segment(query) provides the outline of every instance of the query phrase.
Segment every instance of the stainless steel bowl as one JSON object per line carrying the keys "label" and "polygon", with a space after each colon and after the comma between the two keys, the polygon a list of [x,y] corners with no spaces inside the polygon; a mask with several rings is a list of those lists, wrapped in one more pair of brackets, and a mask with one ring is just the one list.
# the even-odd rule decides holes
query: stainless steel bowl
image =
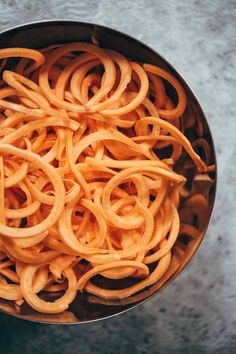
{"label": "stainless steel bowl", "polygon": [[[25,304],[17,309],[11,301],[0,300],[0,310],[16,317],[42,323],[66,324],[73,323],[86,323],[107,318],[124,312],[142,303],[156,294],[164,287],[175,279],[193,256],[200,244],[205,234],[212,213],[216,191],[216,172],[212,172],[207,175],[199,174],[187,154],[183,154],[175,167],[177,171],[187,177],[186,189],[182,193],[179,211],[182,224],[189,222],[197,227],[197,231],[193,237],[189,237],[183,227],[179,236],[178,241],[174,247],[171,265],[168,271],[160,281],[147,289],[127,299],[116,301],[107,301],[88,294],[79,294],[66,312],[56,315],[47,315],[38,313]],[[176,76],[186,91],[187,97],[187,108],[182,121],[182,130],[202,157],[210,164],[216,164],[215,150],[210,130],[205,116],[196,97],[190,87],[177,71],[160,55],[143,43],[127,35],[103,26],[75,21],[58,20],[31,23],[13,28],[0,33],[0,48],[11,47],[22,47],[41,48],[52,44],[79,41],[84,41],[88,42],[95,41],[103,47],[117,50],[133,60],[159,65]],[[175,91],[168,85],[167,90],[172,99],[176,100]],[[50,300],[50,294],[41,294],[44,298]]]}

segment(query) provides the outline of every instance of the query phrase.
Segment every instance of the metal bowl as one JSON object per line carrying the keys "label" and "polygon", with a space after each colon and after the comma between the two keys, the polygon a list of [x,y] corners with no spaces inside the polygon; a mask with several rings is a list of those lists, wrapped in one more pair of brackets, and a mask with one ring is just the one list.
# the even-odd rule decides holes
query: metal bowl
{"label": "metal bowl", "polygon": [[[79,294],[66,312],[56,315],[47,315],[36,312],[26,304],[17,309],[11,301],[0,300],[0,310],[16,317],[42,323],[66,324],[73,323],[86,323],[107,318],[124,312],[142,303],[156,294],[164,287],[175,279],[193,256],[200,244],[205,234],[212,213],[216,191],[216,172],[205,174],[199,174],[190,158],[184,153],[174,168],[187,178],[186,186],[182,193],[179,210],[182,227],[177,242],[174,247],[171,265],[162,279],[150,287],[126,299],[118,301],[107,301],[88,294]],[[170,64],[156,52],[141,42],[125,34],[100,25],[73,21],[56,20],[58,21],[50,21],[36,22],[12,28],[0,34],[0,48],[11,47],[22,47],[41,48],[51,44],[81,41],[89,42],[94,41],[103,47],[117,50],[133,60],[159,65],[176,76],[186,91],[187,97],[187,108],[182,121],[182,130],[191,142],[197,151],[208,164],[216,164],[215,150],[210,130],[205,116],[195,95],[186,82]],[[194,235],[190,236],[183,226],[188,223],[195,227]],[[166,90],[172,99],[176,100],[175,90],[167,85]],[[42,294],[43,298],[50,300],[49,294]]]}

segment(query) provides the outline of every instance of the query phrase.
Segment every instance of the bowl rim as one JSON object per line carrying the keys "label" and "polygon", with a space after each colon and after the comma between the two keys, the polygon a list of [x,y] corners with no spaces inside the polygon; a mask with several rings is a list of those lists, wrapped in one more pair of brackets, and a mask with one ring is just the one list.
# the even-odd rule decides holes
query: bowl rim
{"label": "bowl rim", "polygon": [[212,154],[214,158],[215,166],[215,177],[214,186],[215,190],[212,199],[211,207],[209,211],[209,218],[206,226],[204,230],[202,238],[192,254],[180,271],[175,275],[173,279],[169,280],[151,295],[137,303],[127,308],[116,313],[104,316],[99,318],[74,322],[55,322],[53,321],[49,322],[41,320],[24,317],[19,314],[12,313],[0,308],[0,312],[16,318],[35,323],[38,323],[46,325],[86,325],[119,316],[126,313],[131,310],[132,310],[150,300],[173,282],[186,268],[190,263],[206,236],[208,229],[213,217],[213,213],[216,201],[218,186],[217,180],[218,179],[217,156],[212,132],[205,114],[195,92],[191,87],[188,82],[176,68],[156,50],[149,45],[127,33],[112,27],[88,21],[81,21],[72,19],[58,18],[50,19],[31,21],[7,28],[0,31],[0,37],[15,31],[29,28],[40,27],[44,25],[84,25],[90,27],[95,27],[112,32],[138,43],[156,55],[183,81],[192,95],[192,97],[197,104],[200,112],[205,121],[205,124],[212,143]]}

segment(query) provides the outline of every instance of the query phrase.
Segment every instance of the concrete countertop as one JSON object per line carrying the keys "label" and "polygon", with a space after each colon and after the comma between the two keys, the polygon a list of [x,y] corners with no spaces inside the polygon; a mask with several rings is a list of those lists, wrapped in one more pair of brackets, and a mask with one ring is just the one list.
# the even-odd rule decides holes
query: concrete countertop
{"label": "concrete countertop", "polygon": [[236,76],[236,2],[232,0],[202,1],[166,0],[122,0],[118,1],[106,0],[66,0],[31,0],[1,0],[0,5],[0,30],[22,23],[36,20],[62,18],[89,21],[114,27],[134,36],[154,48],[175,66],[189,83],[197,95],[209,122],[214,137],[218,160],[218,193],[212,221],[202,245],[188,267],[168,288],[150,301],[125,315],[113,319],[84,326],[51,326],[34,324],[22,321],[0,314],[0,354],[60,353],[70,354],[83,353],[109,354],[114,353],[151,353],[187,353],[196,354],[214,353],[225,354],[236,353],[236,256],[236,239],[235,235],[236,225],[235,203],[236,199],[236,116],[235,100]]}

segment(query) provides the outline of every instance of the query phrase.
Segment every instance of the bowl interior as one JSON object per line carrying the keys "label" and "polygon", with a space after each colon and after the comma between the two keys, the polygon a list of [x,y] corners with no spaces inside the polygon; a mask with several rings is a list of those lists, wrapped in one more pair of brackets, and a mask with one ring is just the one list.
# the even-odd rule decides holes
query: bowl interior
{"label": "bowl interior", "polygon": [[[212,212],[216,190],[216,173],[205,175],[198,173],[190,158],[184,153],[175,167],[176,171],[186,176],[188,181],[182,195],[179,209],[182,226],[180,235],[174,249],[170,268],[161,280],[149,288],[127,299],[116,301],[107,301],[88,294],[79,294],[68,310],[58,315],[46,315],[38,313],[26,305],[16,308],[10,301],[0,300],[0,310],[18,317],[40,322],[53,323],[82,323],[105,318],[122,312],[133,307],[149,298],[174,279],[182,270],[194,254],[205,234]],[[177,77],[186,91],[188,101],[186,111],[182,120],[182,130],[198,152],[208,164],[216,164],[215,152],[210,130],[203,112],[195,96],[185,81],[165,59],[142,43],[129,36],[105,27],[96,25],[72,21],[50,21],[25,25],[0,33],[0,48],[11,47],[22,47],[41,48],[53,44],[79,41],[96,42],[102,47],[116,50],[133,60],[155,64],[166,69]],[[174,89],[168,85],[167,90],[172,99],[176,100],[176,95]],[[195,232],[190,235],[186,228],[186,223],[194,226]],[[49,294],[42,294],[44,298],[50,300]],[[201,145],[204,139],[205,148]],[[98,282],[103,280],[98,277]]]}

